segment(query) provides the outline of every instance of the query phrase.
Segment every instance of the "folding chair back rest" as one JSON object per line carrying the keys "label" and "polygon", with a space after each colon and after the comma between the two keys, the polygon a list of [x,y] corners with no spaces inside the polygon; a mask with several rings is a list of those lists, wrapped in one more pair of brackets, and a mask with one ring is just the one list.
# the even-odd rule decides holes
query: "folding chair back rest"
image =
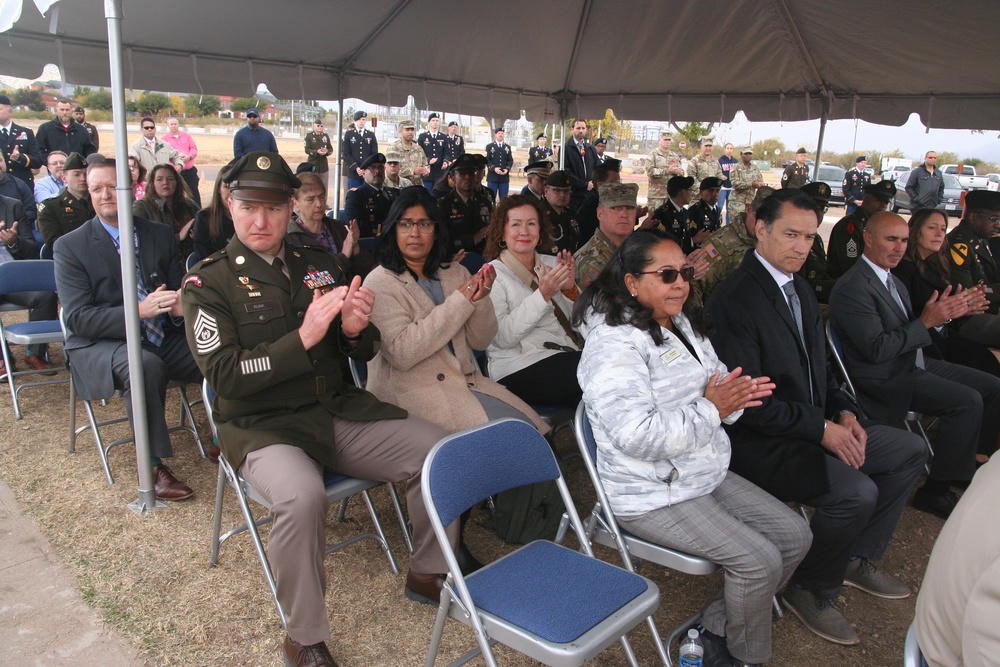
{"label": "folding chair back rest", "polygon": [[368,370],[367,367],[367,363],[358,361],[348,356],[348,362],[353,382],[357,388],[364,389],[366,386]]}
{"label": "folding chair back rest", "polygon": [[[427,483],[442,524],[446,526],[479,501],[505,490],[538,482],[559,479],[560,472],[553,453],[539,432],[531,425],[519,420],[506,419],[490,423],[490,428],[480,428],[456,434],[439,442],[428,457],[431,462]],[[539,439],[544,446],[538,446]]]}
{"label": "folding chair back rest", "polygon": [[857,404],[858,400],[858,395],[851,380],[844,361],[844,351],[842,342],[839,335],[829,320],[825,325],[826,335],[830,350],[830,354],[833,360],[837,372],[840,377],[843,389],[850,394],[851,397]]}
{"label": "folding chair back rest", "polygon": [[54,260],[25,260],[11,261],[0,264],[0,294],[35,291],[49,291],[54,292],[56,288],[54,273]]}

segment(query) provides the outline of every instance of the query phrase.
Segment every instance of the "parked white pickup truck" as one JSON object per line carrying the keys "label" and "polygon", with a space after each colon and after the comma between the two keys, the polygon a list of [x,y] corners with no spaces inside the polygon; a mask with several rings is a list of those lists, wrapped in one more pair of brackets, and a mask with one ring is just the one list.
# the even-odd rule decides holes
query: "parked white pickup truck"
{"label": "parked white pickup truck", "polygon": [[957,164],[946,164],[941,167],[942,171],[947,174],[952,174],[957,176],[963,189],[988,189],[989,185],[989,180],[984,176],[978,176],[975,167],[970,165]]}

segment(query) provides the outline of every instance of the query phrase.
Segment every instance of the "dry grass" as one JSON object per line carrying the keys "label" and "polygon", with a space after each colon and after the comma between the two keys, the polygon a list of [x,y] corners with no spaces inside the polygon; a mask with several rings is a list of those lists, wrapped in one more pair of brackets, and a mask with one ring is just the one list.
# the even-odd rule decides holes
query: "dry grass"
{"label": "dry grass", "polygon": [[[92,438],[82,435],[75,454],[67,453],[68,386],[58,385],[23,391],[23,421],[15,421],[8,407],[0,418],[0,475],[79,581],[79,593],[106,621],[135,645],[152,665],[218,665],[279,666],[283,634],[249,539],[240,534],[224,546],[218,568],[207,567],[217,467],[199,457],[191,435],[175,434],[174,472],[196,490],[195,498],[139,518],[125,506],[136,497],[134,450],[127,445],[113,450],[111,457],[117,484],[106,485]],[[342,665],[422,665],[436,609],[417,605],[403,597],[403,577],[392,574],[380,549],[369,540],[327,557],[327,603],[333,629],[332,650]],[[859,647],[838,647],[812,636],[793,616],[774,623],[775,665],[853,665],[875,667],[899,664],[906,629],[913,615],[914,599],[886,602],[846,588],[842,598],[848,618],[857,623],[863,641]],[[907,508],[883,567],[917,589],[941,521]],[[642,571],[660,585],[663,601],[655,619],[663,634],[702,605],[722,583],[721,574],[694,578],[647,565]],[[478,524],[485,516],[474,515],[466,539],[480,559],[488,560],[510,549]],[[376,502],[403,572],[409,561],[385,491],[375,490]],[[463,626],[449,621],[438,664],[453,660],[472,645],[472,634]],[[566,468],[570,487],[581,509],[591,506],[593,494],[580,461],[571,459]],[[370,525],[362,502],[352,502],[346,526],[337,524],[332,510],[329,517],[331,539],[351,534],[355,526]],[[633,643],[644,665],[656,664],[645,626],[635,630]],[[624,655],[617,644],[603,653],[594,664],[624,665]],[[226,492],[224,527],[236,524],[240,517],[232,493]],[[534,663],[501,647],[497,656],[503,665],[529,665]],[[565,430],[557,443],[566,452],[574,447]],[[124,405],[114,400],[105,410],[121,415]],[[196,409],[202,434],[209,433],[201,408]],[[177,398],[171,391],[167,405],[176,417]],[[600,557],[617,563],[617,554],[601,549]]]}

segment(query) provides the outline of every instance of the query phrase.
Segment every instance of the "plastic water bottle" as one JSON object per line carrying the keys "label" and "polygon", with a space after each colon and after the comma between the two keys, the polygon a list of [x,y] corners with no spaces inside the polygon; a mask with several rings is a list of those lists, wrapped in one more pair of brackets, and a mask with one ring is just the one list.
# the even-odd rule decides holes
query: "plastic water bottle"
{"label": "plastic water bottle", "polygon": [[687,638],[681,643],[678,663],[679,667],[702,667],[704,650],[698,629],[691,628],[688,632]]}

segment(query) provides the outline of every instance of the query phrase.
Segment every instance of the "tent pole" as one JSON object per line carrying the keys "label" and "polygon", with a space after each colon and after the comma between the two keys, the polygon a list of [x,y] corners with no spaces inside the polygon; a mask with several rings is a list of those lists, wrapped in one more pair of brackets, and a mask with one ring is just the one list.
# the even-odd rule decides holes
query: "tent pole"
{"label": "tent pole", "polygon": [[818,180],[818,170],[821,163],[821,156],[828,113],[825,109],[821,115],[820,122],[819,135],[818,135],[816,156],[813,171],[812,181]]}
{"label": "tent pole", "polygon": [[565,123],[561,119],[559,127],[560,131],[559,142],[559,168],[560,170],[564,169],[565,159],[564,155],[565,133]]}
{"label": "tent pole", "polygon": [[337,126],[337,158],[334,162],[333,208],[339,217],[341,188],[341,176],[342,162],[341,157],[342,153],[343,129],[344,125],[343,120],[343,90],[341,84],[341,80],[338,76]]}
{"label": "tent pole", "polygon": [[[156,501],[150,462],[149,437],[143,387],[142,344],[138,306],[135,246],[132,242],[121,243],[120,258],[124,299],[126,332],[133,417],[133,432],[137,460],[139,484],[137,500],[127,506],[139,515],[166,505]],[[126,239],[133,239],[134,229],[132,206],[131,174],[129,170],[123,70],[121,25],[123,17],[123,0],[105,0],[105,14],[108,24],[110,72],[112,95],[116,164],[118,221],[120,236]]]}

